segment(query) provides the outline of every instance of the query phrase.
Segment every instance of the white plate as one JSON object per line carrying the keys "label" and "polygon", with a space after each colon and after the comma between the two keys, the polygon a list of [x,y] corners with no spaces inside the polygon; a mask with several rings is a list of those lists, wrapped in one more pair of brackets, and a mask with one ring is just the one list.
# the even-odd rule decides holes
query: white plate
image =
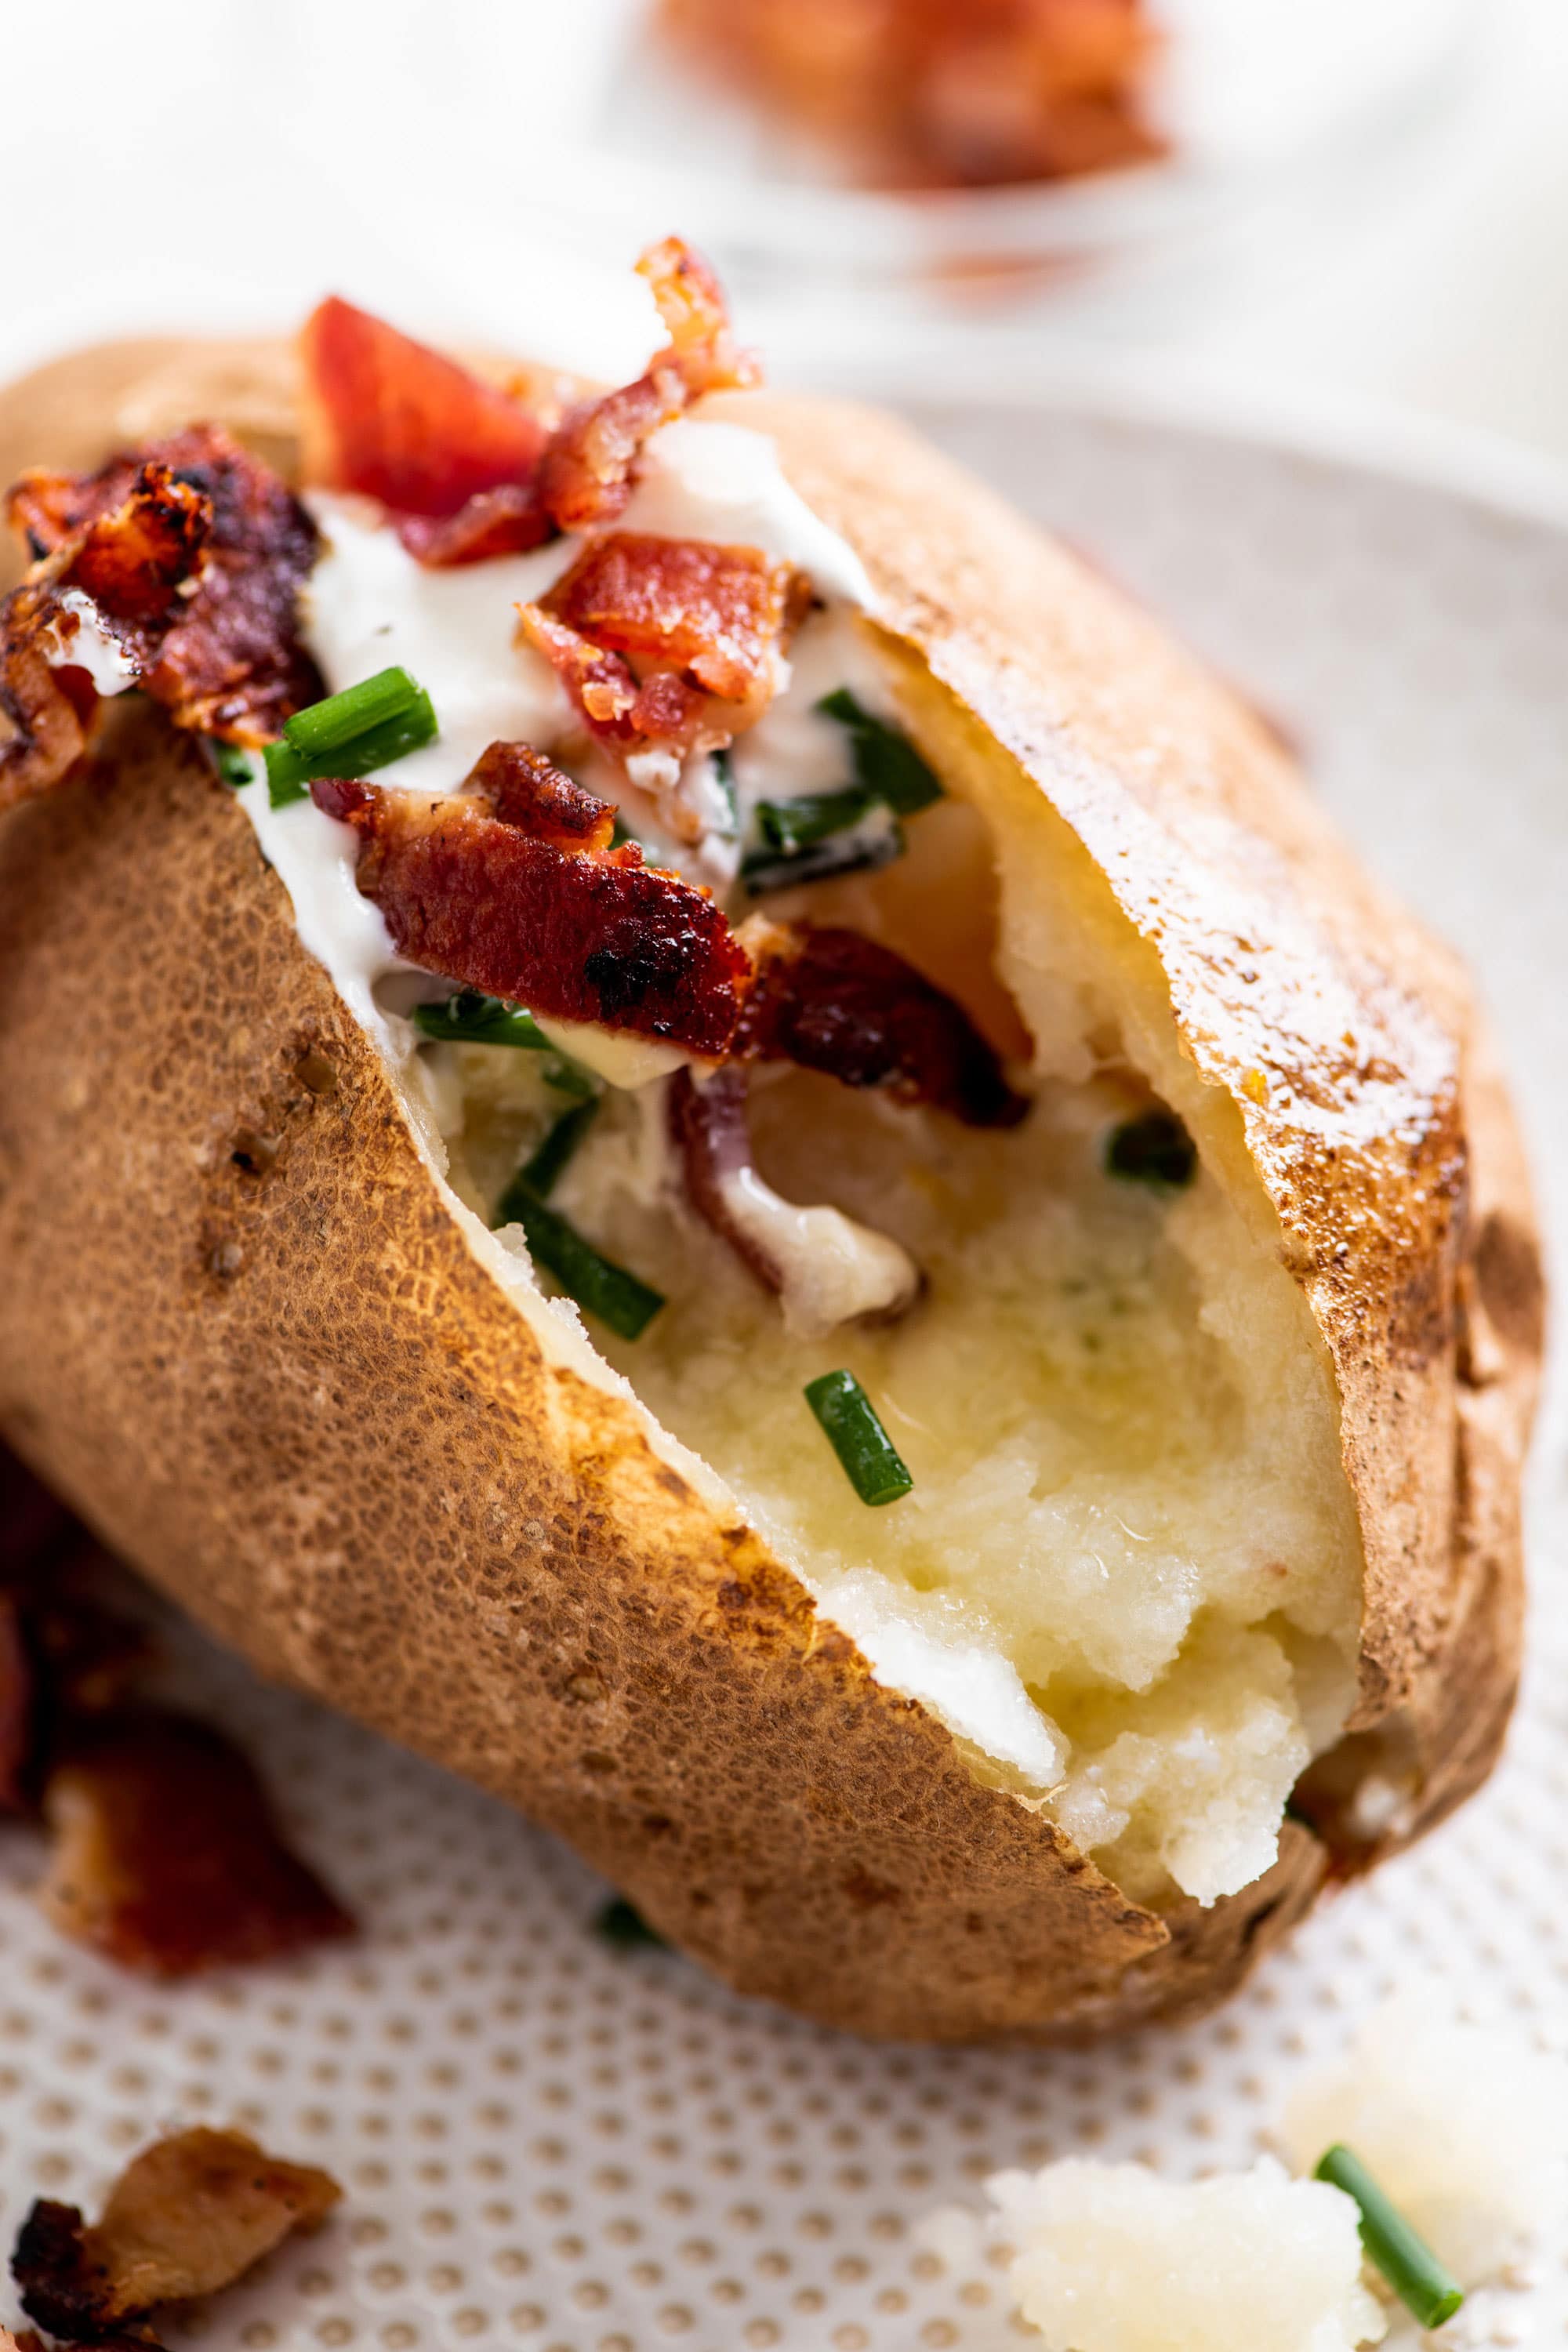
{"label": "white plate", "polygon": [[[899,2352],[1015,2344],[997,2273],[947,2273],[916,2234],[931,2208],[975,2197],[986,2171],[1078,2149],[1143,2157],[1177,2174],[1249,2159],[1300,2068],[1338,2051],[1357,2019],[1413,1971],[1443,1978],[1456,2004],[1554,2051],[1568,2047],[1568,1650],[1552,1584],[1563,1523],[1563,1447],[1554,1414],[1539,1457],[1533,1670],[1507,1762],[1485,1794],[1417,1851],[1334,1901],[1215,2019],[1086,2056],[864,2047],[728,1996],[675,1956],[606,1950],[587,1926],[606,1890],[559,1847],[490,1801],[189,1642],[190,1694],[251,1743],[315,1853],[365,1921],[361,1947],[175,1991],[149,1989],[56,1941],[26,1898],[39,1852],[25,1832],[0,1842],[0,2242],[37,2192],[92,2202],[129,2151],[159,2130],[193,2120],[240,2123],[280,2153],[330,2165],[350,2192],[342,2218],[189,2323],[212,2346],[491,2347],[571,2352]],[[1473,955],[1502,1027],[1557,1233],[1568,1230],[1568,527],[1521,504],[1067,399],[1051,405],[927,406],[926,425],[1095,553],[1303,738],[1320,787],[1374,863]],[[1480,2298],[1441,2341],[1560,2343],[1568,2332],[1567,2231],[1528,2284]]]}

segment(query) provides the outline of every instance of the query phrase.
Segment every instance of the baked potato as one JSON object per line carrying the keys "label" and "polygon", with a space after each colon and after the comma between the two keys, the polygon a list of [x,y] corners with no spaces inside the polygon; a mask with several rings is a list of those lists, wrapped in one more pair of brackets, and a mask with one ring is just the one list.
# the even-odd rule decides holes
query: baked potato
{"label": "baked potato", "polygon": [[[738,1989],[872,2036],[1078,2040],[1212,2004],[1342,1876],[1440,1820],[1491,1768],[1515,1693],[1521,1624],[1520,1481],[1541,1345],[1542,1283],[1520,1150],[1463,971],[1358,867],[1268,728],[1110,587],[888,415],[749,387],[710,315],[699,341],[676,303],[654,421],[485,366],[465,380],[538,422],[533,455],[398,494],[396,338],[329,304],[296,361],[283,347],[179,342],[105,346],[47,367],[0,396],[0,463],[26,525],[82,748],[0,825],[0,1421],[14,1445],[151,1579],[248,1659],[511,1801],[571,1841],[668,1938]],[[117,623],[70,667],[94,514],[136,474],[105,461],[196,417],[316,489],[294,669],[267,692],[196,691],[166,642],[122,664],[148,691],[112,697]],[[643,967],[553,931],[557,903],[452,945],[458,808],[475,842],[556,876],[567,894],[682,891],[683,945]],[[312,770],[276,808],[284,716],[407,656],[442,732],[372,782]],[[636,637],[603,562],[636,539],[750,557],[751,640]],[[195,614],[224,553],[222,488],[174,452],[158,508],[216,502],[218,535],[180,590]],[[873,1005],[859,1062],[844,997],[799,994],[833,939]],[[528,1052],[492,1043],[523,1004],[542,1024]],[[13,769],[26,767],[31,716],[12,677]],[[892,1472],[892,1500],[867,1501],[865,1444]],[[910,1019],[889,1045],[882,981]],[[611,804],[647,849],[610,845]],[[235,791],[207,744],[240,751]]]}

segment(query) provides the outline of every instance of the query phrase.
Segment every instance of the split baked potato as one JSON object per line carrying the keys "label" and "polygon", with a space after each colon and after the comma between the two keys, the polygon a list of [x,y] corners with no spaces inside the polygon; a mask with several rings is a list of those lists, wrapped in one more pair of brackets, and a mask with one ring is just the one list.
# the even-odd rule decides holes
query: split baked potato
{"label": "split baked potato", "polygon": [[[1541,1343],[1541,1286],[1526,1178],[1465,974],[1359,867],[1265,726],[1100,580],[889,417],[744,389],[706,393],[678,436],[720,423],[772,443],[793,490],[791,560],[817,593],[765,709],[724,754],[742,782],[769,744],[821,791],[837,743],[819,707],[840,686],[942,790],[897,830],[903,854],[763,882],[761,918],[869,939],[942,992],[1009,1108],[973,1118],[921,1089],[777,1057],[752,1074],[750,1130],[771,1202],[810,1201],[800,1283],[780,1283],[670,1190],[666,1096],[690,1075],[673,1047],[612,1083],[550,1206],[661,1302],[633,1336],[564,1301],[498,1200],[559,1108],[544,1057],[420,1028],[409,939],[378,975],[331,975],[262,777],[237,794],[154,699],[107,699],[70,773],[0,824],[0,1427],[109,1541],[265,1674],[312,1691],[563,1833],[668,1937],[736,1987],[869,2035],[1079,2039],[1213,2003],[1342,1875],[1417,1835],[1479,1784],[1497,1755],[1516,1684],[1521,1620],[1519,1486]],[[299,478],[294,362],[281,346],[140,342],[66,359],[0,396],[0,469],[85,469],[202,417]],[[802,1393],[847,1370],[913,1484],[885,1507],[861,1502]],[[324,688],[365,674],[371,622],[327,584],[374,510],[351,500],[320,520],[327,549],[305,590]],[[630,515],[654,535],[680,522],[652,441]],[[286,823],[346,840],[356,810],[315,785]],[[354,487],[317,398],[311,478]],[[569,1087],[593,1023],[551,1027]],[[623,808],[671,786],[669,765],[634,771]],[[583,773],[581,725],[540,747]]]}

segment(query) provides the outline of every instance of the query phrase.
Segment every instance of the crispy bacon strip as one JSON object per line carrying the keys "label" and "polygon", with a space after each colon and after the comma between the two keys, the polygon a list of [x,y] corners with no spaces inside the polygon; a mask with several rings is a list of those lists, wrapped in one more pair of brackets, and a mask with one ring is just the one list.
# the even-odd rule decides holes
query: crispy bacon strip
{"label": "crispy bacon strip", "polygon": [[316,558],[318,536],[308,514],[279,477],[217,427],[198,425],[110,460],[93,475],[77,478],[32,472],[10,493],[10,515],[37,555],[50,552],[75,532],[125,508],[148,511],[132,494],[165,482],[168,495],[201,501],[207,526],[199,548],[187,550],[170,578],[156,544],[137,551],[123,526],[116,536],[108,581],[96,579],[92,531],[72,570],[74,578],[111,618],[130,620],[122,603],[141,591],[155,607],[160,588],[178,590],[195,569],[196,553],[205,553],[196,590],[172,610],[151,610],[143,625],[156,633],[143,648],[144,689],[167,707],[176,725],[253,744],[272,738],[293,710],[321,696],[323,683],[295,634],[295,599]]}
{"label": "crispy bacon strip", "polygon": [[555,526],[531,485],[507,484],[472,495],[456,515],[445,520],[408,514],[400,518],[397,526],[404,545],[426,568],[456,568],[503,556],[531,551],[555,535]]}
{"label": "crispy bacon strip", "polygon": [[456,362],[336,296],[322,302],[305,324],[300,344],[303,378],[305,478],[315,484],[371,496],[399,513],[431,518],[457,518],[472,499],[502,487],[530,484],[547,438],[545,425],[527,407]]}
{"label": "crispy bacon strip", "polygon": [[682,414],[693,399],[710,390],[758,382],[757,362],[733,345],[722,291],[709,264],[683,241],[671,237],[646,250],[636,267],[649,285],[671,342],[633,383],[570,411],[545,447],[538,473],[541,502],[563,530],[601,529],[616,520],[628,500],[637,459],[653,433]]}
{"label": "crispy bacon strip", "polygon": [[342,2194],[329,2173],[272,2158],[243,2134],[197,2127],[158,2141],[136,2158],[114,2184],[98,2223],[89,2226],[77,2208],[48,2200],[36,2201],[21,2228],[11,2263],[25,2311],[53,2335],[69,2341],[101,2343],[107,2334],[161,2305],[209,2294],[237,2281],[292,2231],[318,2229]]}
{"label": "crispy bacon strip", "polygon": [[753,548],[616,532],[594,541],[542,601],[545,611],[601,648],[652,658],[685,673],[709,693],[739,702],[769,677],[772,654],[803,605],[804,583],[793,568]]}
{"label": "crispy bacon strip", "polygon": [[881,1087],[901,1104],[930,1104],[971,1126],[1011,1128],[1026,1115],[1028,1100],[1007,1086],[998,1056],[960,1006],[895,952],[849,929],[805,925],[768,926],[755,933],[757,971],[736,1049],[748,1058],[785,1061],[823,1073],[849,1087]]}
{"label": "crispy bacon strip", "polygon": [[[494,800],[496,763],[520,747],[492,746],[465,793],[435,800],[365,783],[321,780],[310,785],[316,803],[360,835],[357,887],[382,909],[400,954],[427,970],[523,1004],[546,1016],[595,1023],[670,1042],[704,1056],[722,1056],[735,1031],[749,969],[746,954],[708,893],[667,872],[645,867],[637,846],[559,848],[562,795],[577,790],[563,777],[547,795],[538,774],[549,765],[531,754],[531,784],[521,763],[510,766],[502,817]],[[531,790],[541,814],[527,812]]]}
{"label": "crispy bacon strip", "polygon": [[215,1729],[164,1709],[126,1709],[78,1719],[60,1736],[45,1787],[43,1807],[58,1840],[39,1903],[59,1931],[127,1967],[173,1979],[210,1968],[261,1960],[353,1933],[354,1924],[318,1878],[283,1844],[266,1793],[245,1757]]}

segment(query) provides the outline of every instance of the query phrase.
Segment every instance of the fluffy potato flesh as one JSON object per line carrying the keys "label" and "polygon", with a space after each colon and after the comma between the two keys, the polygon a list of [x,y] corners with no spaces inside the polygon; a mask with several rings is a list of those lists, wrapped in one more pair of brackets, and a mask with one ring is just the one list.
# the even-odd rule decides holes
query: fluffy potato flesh
{"label": "fluffy potato flesh", "polygon": [[[1180,1055],[1163,983],[1079,845],[1032,784],[911,659],[882,646],[902,713],[950,798],[910,824],[909,856],[879,873],[798,893],[800,912],[869,931],[907,953],[1034,1068],[1035,1108],[1019,1129],[978,1130],[792,1069],[754,1082],[752,1124],[761,1174],[789,1201],[830,1203],[904,1245],[926,1277],[920,1303],[895,1322],[792,1338],[773,1299],[681,1201],[668,1162],[661,1088],[611,1094],[552,1200],[598,1247],[658,1287],[668,1303],[635,1343],[592,1334],[658,1422],[710,1466],[887,1682],[927,1702],[959,1738],[975,1771],[1042,1806],[1128,1895],[1149,1904],[1235,1893],[1269,1866],[1292,1783],[1342,1727],[1353,1693],[1363,1565],[1330,1366],[1239,1146],[1239,1122]],[[458,1188],[484,1214],[560,1106],[533,1056],[473,1046],[429,1054]],[[860,1504],[802,1397],[808,1381],[842,1364],[859,1378],[915,1478],[909,1496],[879,1510]],[[1107,1170],[1110,1135],[1153,1104],[1178,1111],[1201,1153],[1186,1186],[1128,1181]]]}

